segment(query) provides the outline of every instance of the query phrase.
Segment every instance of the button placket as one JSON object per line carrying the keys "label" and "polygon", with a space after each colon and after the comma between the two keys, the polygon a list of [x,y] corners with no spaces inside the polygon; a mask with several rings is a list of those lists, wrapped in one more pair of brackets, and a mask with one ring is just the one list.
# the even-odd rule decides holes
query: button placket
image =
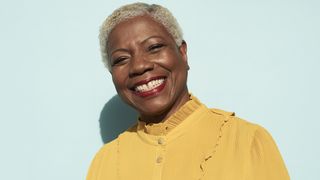
{"label": "button placket", "polygon": [[155,163],[155,167],[153,177],[152,179],[155,180],[161,180],[162,178],[162,172],[165,159],[166,143],[166,141],[164,137],[157,137],[159,138],[155,139],[157,145],[156,147],[157,151],[156,149]]}
{"label": "button placket", "polygon": [[157,140],[158,147],[158,151],[157,155],[158,154],[156,159],[156,163],[159,164],[163,162],[164,158],[165,148],[166,150],[165,144],[166,142],[164,137],[159,137]]}

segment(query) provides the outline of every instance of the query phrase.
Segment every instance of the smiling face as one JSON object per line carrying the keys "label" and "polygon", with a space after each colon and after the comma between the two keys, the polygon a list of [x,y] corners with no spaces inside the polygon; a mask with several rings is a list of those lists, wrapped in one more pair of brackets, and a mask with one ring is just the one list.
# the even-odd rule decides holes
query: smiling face
{"label": "smiling face", "polygon": [[187,79],[187,74],[188,68],[186,51],[188,50],[184,41],[179,48],[172,37],[162,25],[155,21],[149,16],[145,15],[132,18],[122,22],[115,27],[110,33],[108,43],[108,51],[111,67],[111,71],[113,82],[117,91],[121,98],[139,112],[141,120],[148,122],[160,122],[168,117],[182,106],[185,102],[189,100],[189,95],[186,83]]}

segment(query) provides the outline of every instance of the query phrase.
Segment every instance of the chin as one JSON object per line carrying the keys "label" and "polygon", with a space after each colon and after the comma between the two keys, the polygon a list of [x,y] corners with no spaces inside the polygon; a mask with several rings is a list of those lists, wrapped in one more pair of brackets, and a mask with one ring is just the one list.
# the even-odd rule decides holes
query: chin
{"label": "chin", "polygon": [[139,106],[134,106],[134,107],[140,114],[144,114],[150,116],[154,115],[157,116],[170,109],[170,103],[167,103],[169,102],[164,100],[158,99],[160,100],[148,101],[145,103],[137,105]]}

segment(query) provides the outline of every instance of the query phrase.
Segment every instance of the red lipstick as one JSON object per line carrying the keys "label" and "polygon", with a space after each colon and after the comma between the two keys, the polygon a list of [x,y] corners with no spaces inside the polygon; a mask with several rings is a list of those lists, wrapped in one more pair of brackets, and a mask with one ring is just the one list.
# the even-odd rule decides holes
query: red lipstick
{"label": "red lipstick", "polygon": [[153,80],[162,79],[164,79],[164,81],[158,86],[148,91],[136,91],[135,89],[134,94],[135,94],[141,97],[147,97],[156,95],[160,93],[164,88],[166,84],[166,82],[165,77],[152,77],[152,78],[145,80],[140,81],[134,85],[136,86],[134,87],[141,85],[146,84]]}

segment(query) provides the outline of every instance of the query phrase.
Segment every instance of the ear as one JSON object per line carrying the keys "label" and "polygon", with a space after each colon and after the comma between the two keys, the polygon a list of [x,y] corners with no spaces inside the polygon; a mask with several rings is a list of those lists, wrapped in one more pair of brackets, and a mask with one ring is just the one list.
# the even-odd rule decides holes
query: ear
{"label": "ear", "polygon": [[190,68],[188,64],[187,49],[187,43],[183,40],[179,48],[180,53],[182,57],[182,60],[186,62],[185,63],[187,64],[187,70],[191,69]]}

